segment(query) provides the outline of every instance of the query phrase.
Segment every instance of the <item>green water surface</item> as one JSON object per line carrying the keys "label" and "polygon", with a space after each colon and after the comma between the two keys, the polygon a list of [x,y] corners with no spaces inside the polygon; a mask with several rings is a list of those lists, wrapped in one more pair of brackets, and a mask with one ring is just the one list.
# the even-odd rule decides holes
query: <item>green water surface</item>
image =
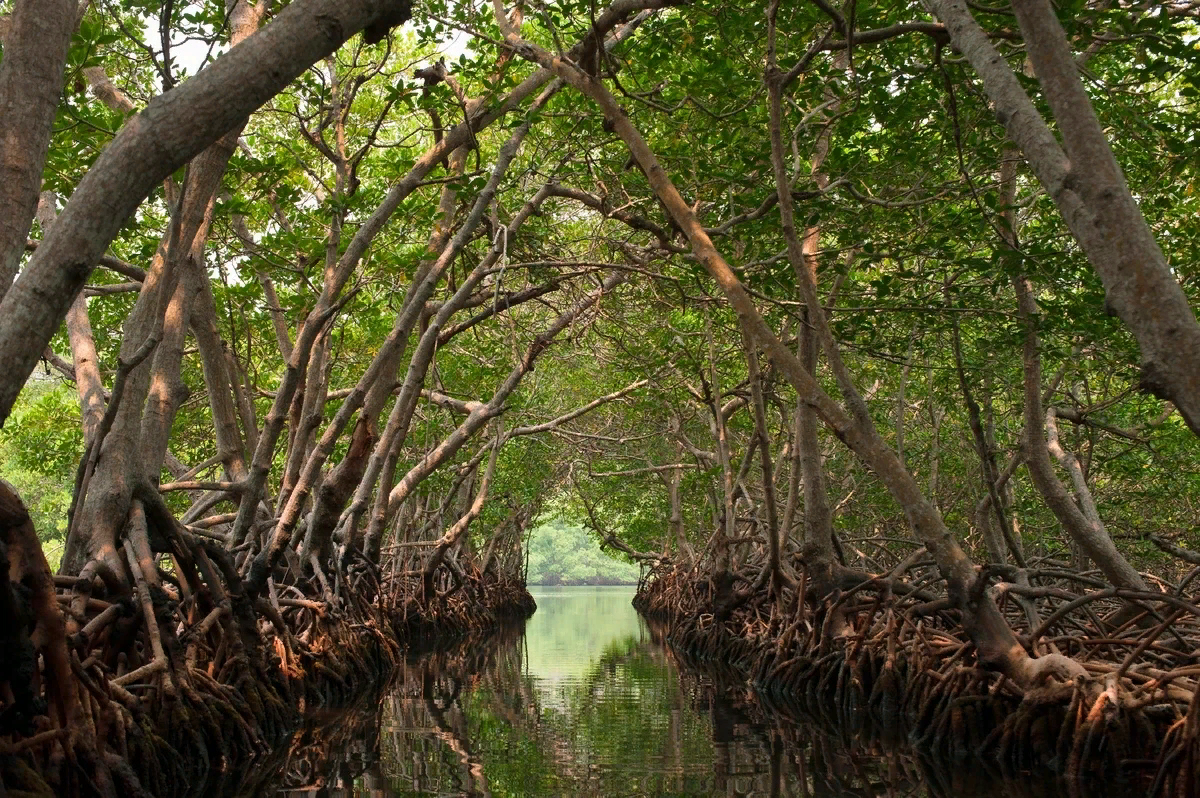
{"label": "green water surface", "polygon": [[[558,587],[531,589],[539,608],[524,628],[460,650],[410,662],[380,705],[342,715],[296,738],[286,767],[239,795],[393,798],[408,796],[882,796],[1001,796],[1008,798],[1066,795],[1054,774],[1016,773],[1001,779],[977,760],[932,763],[901,743],[885,745],[851,731],[782,717],[743,683],[680,668],[632,608],[633,587]],[[1104,796],[1127,794],[1115,787]]]}

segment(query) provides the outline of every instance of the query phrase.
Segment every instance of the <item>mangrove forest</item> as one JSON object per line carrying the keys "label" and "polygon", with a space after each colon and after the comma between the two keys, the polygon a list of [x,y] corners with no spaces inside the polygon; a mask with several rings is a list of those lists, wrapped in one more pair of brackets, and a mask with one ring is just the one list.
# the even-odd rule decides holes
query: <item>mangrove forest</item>
{"label": "mangrove forest", "polygon": [[0,796],[126,797],[328,795],[1050,795],[1200,796],[1200,2],[1196,0],[471,0],[0,0]]}

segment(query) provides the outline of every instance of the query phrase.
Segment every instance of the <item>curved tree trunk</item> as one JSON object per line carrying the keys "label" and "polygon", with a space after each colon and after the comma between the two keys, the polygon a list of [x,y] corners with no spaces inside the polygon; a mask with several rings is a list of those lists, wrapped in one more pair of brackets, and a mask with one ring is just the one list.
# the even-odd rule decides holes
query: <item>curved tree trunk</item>
{"label": "curved tree trunk", "polygon": [[[1020,684],[1030,684],[1044,668],[1069,668],[1073,663],[1061,657],[1047,656],[1039,666],[1030,659],[986,592],[977,583],[974,566],[948,529],[936,508],[925,498],[918,485],[871,424],[866,408],[836,363],[830,363],[854,411],[849,415],[822,390],[797,357],[776,337],[759,314],[751,298],[719,252],[642,137],[609,91],[597,80],[521,38],[506,20],[499,0],[494,0],[495,18],[508,43],[525,57],[553,70],[562,79],[595,102],[629,148],[656,195],[691,242],[693,252],[721,288],[735,311],[805,403],[811,405],[833,433],[870,466],[903,510],[916,538],[925,545],[946,581],[952,603],[963,611],[963,624],[976,644],[981,660],[1003,671]],[[816,324],[823,320],[813,285],[801,285]],[[822,339],[829,333],[825,324]]]}
{"label": "curved tree trunk", "polygon": [[[371,22],[409,7],[408,0],[298,0],[281,11],[267,27],[221,57],[195,77],[151,101],[143,111],[125,125],[92,166],[63,211],[53,233],[36,250],[25,271],[0,302],[0,419],[7,419],[15,398],[97,262],[121,227],[156,185],[246,118],[249,113],[271,98],[302,72]],[[36,201],[36,185],[26,221],[32,217]]]}
{"label": "curved tree trunk", "polygon": [[1035,486],[1069,535],[1115,586],[1145,591],[1149,589],[1138,573],[1120,553],[1096,515],[1093,522],[1080,510],[1054,472],[1046,439],[1041,397],[1041,371],[1037,332],[1037,308],[1029,280],[1022,277],[1014,281],[1020,315],[1026,328],[1023,357],[1025,376],[1025,459]]}
{"label": "curved tree trunk", "polygon": [[[42,174],[49,148],[54,119],[63,87],[64,70],[70,39],[76,27],[77,0],[17,0],[13,8],[0,62],[0,302],[4,298],[15,278],[38,203]],[[1,425],[7,413],[0,413]]]}
{"label": "curved tree trunk", "polygon": [[1142,385],[1156,395],[1173,402],[1193,432],[1200,436],[1200,325],[1132,195],[1083,86],[1065,34],[1047,0],[1014,0],[1013,4],[1030,59],[1062,135],[1062,147],[1023,90],[1005,59],[998,54],[962,0],[925,0],[928,7],[944,22],[951,39],[979,74],[997,116],[1051,198],[1105,286],[1107,303],[1134,333],[1142,354]]}

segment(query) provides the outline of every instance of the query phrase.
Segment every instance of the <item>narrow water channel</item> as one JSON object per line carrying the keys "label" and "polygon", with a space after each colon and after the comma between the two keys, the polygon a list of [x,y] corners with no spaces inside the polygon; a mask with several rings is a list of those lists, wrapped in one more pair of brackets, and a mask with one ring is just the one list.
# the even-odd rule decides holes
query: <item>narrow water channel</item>
{"label": "narrow water channel", "polygon": [[1067,795],[1068,790],[1050,774],[1019,773],[1003,779],[977,762],[931,763],[910,750],[788,718],[762,705],[745,686],[679,668],[630,605],[633,588],[533,588],[538,610],[523,630],[515,629],[484,643],[410,662],[381,703],[321,720],[295,740],[287,763],[245,785],[239,796],[366,798],[409,796],[803,796],[1000,796],[1011,798]]}

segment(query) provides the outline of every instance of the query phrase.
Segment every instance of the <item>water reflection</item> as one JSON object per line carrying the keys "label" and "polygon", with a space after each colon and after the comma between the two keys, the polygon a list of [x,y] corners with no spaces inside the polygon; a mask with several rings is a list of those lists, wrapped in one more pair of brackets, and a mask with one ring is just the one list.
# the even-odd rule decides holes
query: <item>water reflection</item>
{"label": "water reflection", "polygon": [[964,761],[954,767],[928,762],[908,749],[884,746],[864,735],[765,706],[744,687],[692,668],[679,669],[630,606],[631,588],[560,588],[535,591],[539,609],[524,631],[512,630],[488,642],[409,662],[390,693],[371,710],[350,712],[296,740],[288,765],[272,779],[273,789],[240,793],[281,796],[601,796],[913,796],[1002,795],[1006,798],[1065,794],[1066,790],[1045,773],[1002,782],[976,762]]}

